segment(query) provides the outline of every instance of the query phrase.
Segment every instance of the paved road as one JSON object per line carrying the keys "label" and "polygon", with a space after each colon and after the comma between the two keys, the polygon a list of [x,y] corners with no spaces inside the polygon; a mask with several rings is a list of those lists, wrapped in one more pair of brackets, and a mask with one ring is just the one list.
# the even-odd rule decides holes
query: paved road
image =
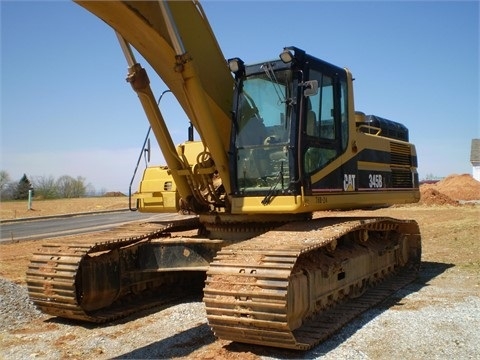
{"label": "paved road", "polygon": [[156,215],[127,211],[120,212],[114,212],[91,214],[86,214],[75,216],[52,218],[43,219],[6,223],[0,225],[0,242],[24,240],[30,240],[55,237],[104,230],[129,222],[150,219],[158,220],[172,218],[177,214],[162,214]]}

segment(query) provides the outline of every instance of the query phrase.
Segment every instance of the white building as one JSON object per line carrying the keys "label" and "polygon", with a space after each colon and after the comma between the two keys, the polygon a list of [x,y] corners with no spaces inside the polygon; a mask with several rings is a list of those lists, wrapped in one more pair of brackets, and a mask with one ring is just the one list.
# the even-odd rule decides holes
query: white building
{"label": "white building", "polygon": [[480,181],[480,139],[472,139],[471,148],[471,154],[470,159],[472,166],[472,175],[475,180]]}

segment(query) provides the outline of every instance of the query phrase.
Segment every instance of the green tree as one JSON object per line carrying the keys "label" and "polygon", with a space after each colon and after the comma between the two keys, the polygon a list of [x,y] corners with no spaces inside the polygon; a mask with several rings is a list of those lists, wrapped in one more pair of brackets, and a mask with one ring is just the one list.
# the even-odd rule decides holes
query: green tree
{"label": "green tree", "polygon": [[32,185],[25,173],[20,180],[18,184],[14,195],[14,199],[19,200],[23,200],[28,199],[29,191],[29,190],[33,189]]}

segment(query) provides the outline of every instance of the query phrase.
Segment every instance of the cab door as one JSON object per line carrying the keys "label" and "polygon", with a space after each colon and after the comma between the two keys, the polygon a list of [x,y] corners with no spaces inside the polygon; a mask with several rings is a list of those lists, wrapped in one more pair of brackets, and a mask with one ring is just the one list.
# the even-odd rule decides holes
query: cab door
{"label": "cab door", "polygon": [[[344,178],[341,163],[337,160],[345,150],[348,142],[348,128],[346,82],[337,71],[331,71],[327,68],[310,68],[309,75],[309,81],[316,80],[318,84],[318,92],[305,98],[304,105],[303,141],[302,147],[303,155],[303,173],[307,183],[306,190],[317,191],[344,191]],[[336,162],[337,166],[327,166]]]}

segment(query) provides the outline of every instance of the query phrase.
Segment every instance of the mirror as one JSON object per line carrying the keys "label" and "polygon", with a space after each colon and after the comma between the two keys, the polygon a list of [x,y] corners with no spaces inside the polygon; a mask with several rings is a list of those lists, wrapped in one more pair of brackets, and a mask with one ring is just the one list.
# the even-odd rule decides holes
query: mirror
{"label": "mirror", "polygon": [[304,96],[307,96],[305,97],[316,95],[318,92],[318,80],[309,80],[304,83]]}

